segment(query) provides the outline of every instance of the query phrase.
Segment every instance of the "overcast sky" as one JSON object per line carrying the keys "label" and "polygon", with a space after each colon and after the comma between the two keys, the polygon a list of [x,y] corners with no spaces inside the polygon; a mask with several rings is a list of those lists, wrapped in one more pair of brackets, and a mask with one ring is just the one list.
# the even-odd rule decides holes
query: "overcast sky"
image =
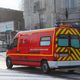
{"label": "overcast sky", "polygon": [[18,10],[22,9],[21,8],[21,0],[0,0],[0,7],[13,9]]}

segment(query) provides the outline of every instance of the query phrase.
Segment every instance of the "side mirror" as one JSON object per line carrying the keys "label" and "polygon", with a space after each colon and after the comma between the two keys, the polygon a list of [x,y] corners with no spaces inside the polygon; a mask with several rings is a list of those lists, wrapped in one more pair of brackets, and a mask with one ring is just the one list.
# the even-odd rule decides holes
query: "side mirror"
{"label": "side mirror", "polygon": [[11,45],[8,44],[7,47],[7,49],[11,49]]}

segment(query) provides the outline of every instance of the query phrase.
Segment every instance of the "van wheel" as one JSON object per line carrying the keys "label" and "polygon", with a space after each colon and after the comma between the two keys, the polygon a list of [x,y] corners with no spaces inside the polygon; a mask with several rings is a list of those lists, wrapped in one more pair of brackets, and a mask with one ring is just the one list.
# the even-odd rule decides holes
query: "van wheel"
{"label": "van wheel", "polygon": [[11,60],[8,56],[8,58],[6,58],[6,65],[8,69],[12,69],[13,65]]}
{"label": "van wheel", "polygon": [[50,69],[49,68],[47,61],[42,61],[41,65],[41,69],[43,72],[44,73],[48,73]]}

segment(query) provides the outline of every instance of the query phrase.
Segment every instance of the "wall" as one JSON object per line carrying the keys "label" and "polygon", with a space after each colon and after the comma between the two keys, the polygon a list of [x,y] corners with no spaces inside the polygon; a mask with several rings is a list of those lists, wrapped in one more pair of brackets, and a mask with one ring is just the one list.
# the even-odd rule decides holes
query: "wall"
{"label": "wall", "polygon": [[[71,0],[74,1],[74,2],[70,2],[72,1],[70,0],[24,0],[24,12],[25,26],[27,30],[33,29],[44,28],[53,27],[53,23],[54,24],[58,21],[62,21],[66,20],[65,11],[66,13],[66,9],[67,7],[69,11],[68,14],[68,18],[69,20],[73,20],[80,17],[80,15],[76,13],[74,8],[77,7],[79,8],[80,2],[80,0]],[[34,5],[36,1],[40,1],[40,5],[41,9],[44,9],[40,12],[40,16],[39,13],[39,12],[34,13]],[[39,25],[40,21],[40,18],[43,22],[43,26],[40,27]],[[75,13],[75,14],[71,11],[73,10]],[[75,4],[73,5],[72,3],[73,3]],[[70,4],[67,4],[68,3]]]}

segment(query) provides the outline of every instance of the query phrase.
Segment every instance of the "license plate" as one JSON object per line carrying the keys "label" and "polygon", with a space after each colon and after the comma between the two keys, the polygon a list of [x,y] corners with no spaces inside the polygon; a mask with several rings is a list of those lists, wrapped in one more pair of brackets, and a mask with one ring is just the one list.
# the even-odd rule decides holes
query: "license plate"
{"label": "license plate", "polygon": [[68,53],[60,53],[60,57],[67,57],[68,55]]}

